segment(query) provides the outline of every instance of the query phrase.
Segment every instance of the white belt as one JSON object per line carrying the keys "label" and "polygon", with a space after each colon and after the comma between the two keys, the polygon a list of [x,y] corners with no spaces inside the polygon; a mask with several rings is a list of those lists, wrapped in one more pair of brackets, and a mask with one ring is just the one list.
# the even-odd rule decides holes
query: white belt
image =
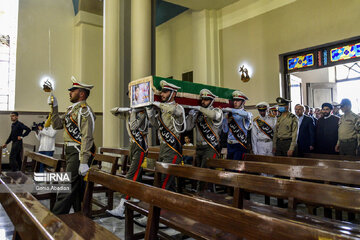
{"label": "white belt", "polygon": [[237,144],[240,142],[236,140],[227,140],[227,143],[232,144]]}
{"label": "white belt", "polygon": [[75,142],[65,142],[65,146],[70,146],[68,147],[73,146],[75,147],[76,146],[80,146],[80,144]]}

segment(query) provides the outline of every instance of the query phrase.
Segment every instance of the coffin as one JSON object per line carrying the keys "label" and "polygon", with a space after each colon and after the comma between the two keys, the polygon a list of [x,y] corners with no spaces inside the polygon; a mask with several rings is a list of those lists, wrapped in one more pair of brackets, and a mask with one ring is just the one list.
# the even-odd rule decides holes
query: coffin
{"label": "coffin", "polygon": [[152,104],[153,101],[160,101],[160,81],[164,80],[177,86],[181,87],[178,91],[176,99],[176,102],[183,105],[196,106],[200,105],[199,102],[200,99],[199,94],[200,91],[205,88],[209,90],[218,97],[215,100],[213,106],[216,107],[222,107],[220,108],[230,107],[230,101],[232,98],[232,92],[236,90],[226,88],[218,87],[202,84],[183,81],[172,79],[165,78],[154,76],[150,76],[144,78],[133,81],[129,83],[130,107],[134,108],[147,106]]}

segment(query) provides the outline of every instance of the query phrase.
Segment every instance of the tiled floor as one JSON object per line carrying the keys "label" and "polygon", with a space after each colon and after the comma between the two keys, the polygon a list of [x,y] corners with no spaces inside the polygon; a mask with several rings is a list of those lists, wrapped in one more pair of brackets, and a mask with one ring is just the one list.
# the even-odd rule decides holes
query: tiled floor
{"label": "tiled floor", "polygon": [[[103,226],[113,233],[121,239],[125,239],[125,220],[123,219],[121,220],[117,218],[113,217],[102,217],[100,218],[98,217],[93,220]],[[12,235],[14,230],[14,228],[4,209],[0,206],[0,240],[12,239]],[[162,231],[169,235],[173,236],[177,239],[182,239],[180,233],[172,229],[168,228]],[[260,195],[255,194],[251,194],[251,200],[262,203],[264,203],[264,197]],[[105,194],[98,194],[94,197],[104,202],[106,201]],[[137,232],[144,231],[144,228],[134,224],[134,231]],[[114,199],[114,206],[117,206],[119,203],[119,194],[115,194]],[[298,205],[298,211],[302,212],[306,211],[305,205]],[[49,200],[45,200],[41,202],[46,206],[49,207]],[[271,205],[276,205],[276,199],[271,197]],[[359,224],[360,222],[359,214],[358,214],[355,222]],[[321,207],[317,213],[321,215],[324,213]]]}

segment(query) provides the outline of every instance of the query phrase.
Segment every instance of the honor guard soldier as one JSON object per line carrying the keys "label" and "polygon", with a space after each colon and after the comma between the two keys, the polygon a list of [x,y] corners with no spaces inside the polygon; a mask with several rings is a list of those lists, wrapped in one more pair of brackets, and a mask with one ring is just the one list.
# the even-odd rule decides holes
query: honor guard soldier
{"label": "honor guard soldier", "polygon": [[[122,119],[126,119],[126,126],[130,139],[129,138],[130,146],[130,152],[129,156],[130,162],[130,167],[126,174],[125,178],[135,181],[141,181],[142,168],[141,166],[147,154],[148,150],[148,146],[146,138],[148,131],[148,122],[147,115],[144,108],[132,108],[134,109],[116,107],[111,110],[111,113],[118,116]],[[105,210],[111,215],[120,217],[124,217],[125,203],[130,197],[124,194],[120,195],[120,203],[117,207],[112,210]]]}
{"label": "honor guard soldier", "polygon": [[[158,130],[158,135],[160,142],[160,147],[159,160],[160,162],[177,164],[182,162],[182,145],[180,141],[180,134],[185,131],[185,113],[183,107],[175,102],[175,98],[178,90],[180,87],[162,80],[160,83],[161,88],[160,98],[161,96],[161,102],[154,102],[152,107],[147,107],[146,109],[150,123]],[[174,190],[174,177],[172,176],[162,174],[161,183],[162,188]]]}
{"label": "honor guard soldier", "polygon": [[289,111],[289,103],[292,101],[279,97],[275,100],[277,101],[279,107],[278,108],[280,115],[277,119],[273,140],[273,152],[277,156],[293,156],[297,141],[298,121],[297,117]]}
{"label": "honor guard soldier", "polygon": [[276,118],[268,116],[268,112],[269,104],[265,102],[261,102],[256,105],[260,115],[253,120],[253,126],[251,132],[252,148],[254,155],[265,155],[272,156],[274,130],[276,123]]}
{"label": "honor guard soldier", "polygon": [[228,133],[227,142],[227,158],[230,159],[239,160],[243,159],[243,155],[248,152],[248,132],[252,126],[252,114],[244,110],[245,101],[248,99],[245,94],[240,91],[234,91],[232,94],[234,108],[224,108],[223,111],[226,112],[223,123],[223,132]]}
{"label": "honor guard soldier", "polygon": [[[202,89],[200,92],[201,106],[194,106],[190,111],[186,119],[186,123],[187,131],[191,130],[196,126],[196,166],[203,168],[205,168],[207,159],[214,158],[218,158],[220,155],[220,142],[219,135],[221,130],[221,126],[223,118],[223,114],[221,109],[212,107],[214,101],[216,97],[210,90],[206,89]],[[198,191],[202,191],[205,185],[203,183],[199,183],[198,187]]]}
{"label": "honor guard soldier", "polygon": [[355,155],[359,154],[358,149],[360,141],[360,117],[356,114],[351,111],[352,105],[350,100],[345,97],[337,107],[340,106],[340,108],[344,114],[341,117],[339,121],[338,135],[338,139],[337,143],[335,147],[335,151],[340,153],[340,155],[351,155],[355,156]]}
{"label": "honor guard soldier", "polygon": [[71,192],[58,194],[56,202],[52,211],[56,214],[68,214],[70,210],[71,206],[73,206],[75,212],[81,211],[81,202],[83,198],[84,182],[83,178],[89,169],[95,151],[94,138],[93,138],[95,123],[95,116],[91,108],[86,101],[93,86],[77,81],[74,76],[71,79],[73,83],[71,88],[69,89],[70,101],[74,104],[67,108],[66,113],[60,117],[58,110],[58,104],[56,99],[53,95],[49,97],[48,104],[51,105],[53,110],[51,120],[52,125],[54,129],[65,129],[64,133],[64,137],[66,157],[66,172],[71,172]]}

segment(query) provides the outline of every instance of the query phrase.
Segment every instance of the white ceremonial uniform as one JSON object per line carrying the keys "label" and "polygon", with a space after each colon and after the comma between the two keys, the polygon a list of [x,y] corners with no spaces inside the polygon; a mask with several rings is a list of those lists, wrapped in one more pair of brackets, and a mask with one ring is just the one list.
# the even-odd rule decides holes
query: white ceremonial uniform
{"label": "white ceremonial uniform", "polygon": [[272,149],[273,151],[273,140],[260,129],[258,124],[256,120],[259,118],[263,121],[265,121],[273,130],[274,131],[275,130],[276,120],[278,120],[274,117],[271,117],[267,115],[265,117],[257,116],[253,121],[253,127],[251,133],[252,149],[254,154],[257,155],[262,155],[273,156]]}

